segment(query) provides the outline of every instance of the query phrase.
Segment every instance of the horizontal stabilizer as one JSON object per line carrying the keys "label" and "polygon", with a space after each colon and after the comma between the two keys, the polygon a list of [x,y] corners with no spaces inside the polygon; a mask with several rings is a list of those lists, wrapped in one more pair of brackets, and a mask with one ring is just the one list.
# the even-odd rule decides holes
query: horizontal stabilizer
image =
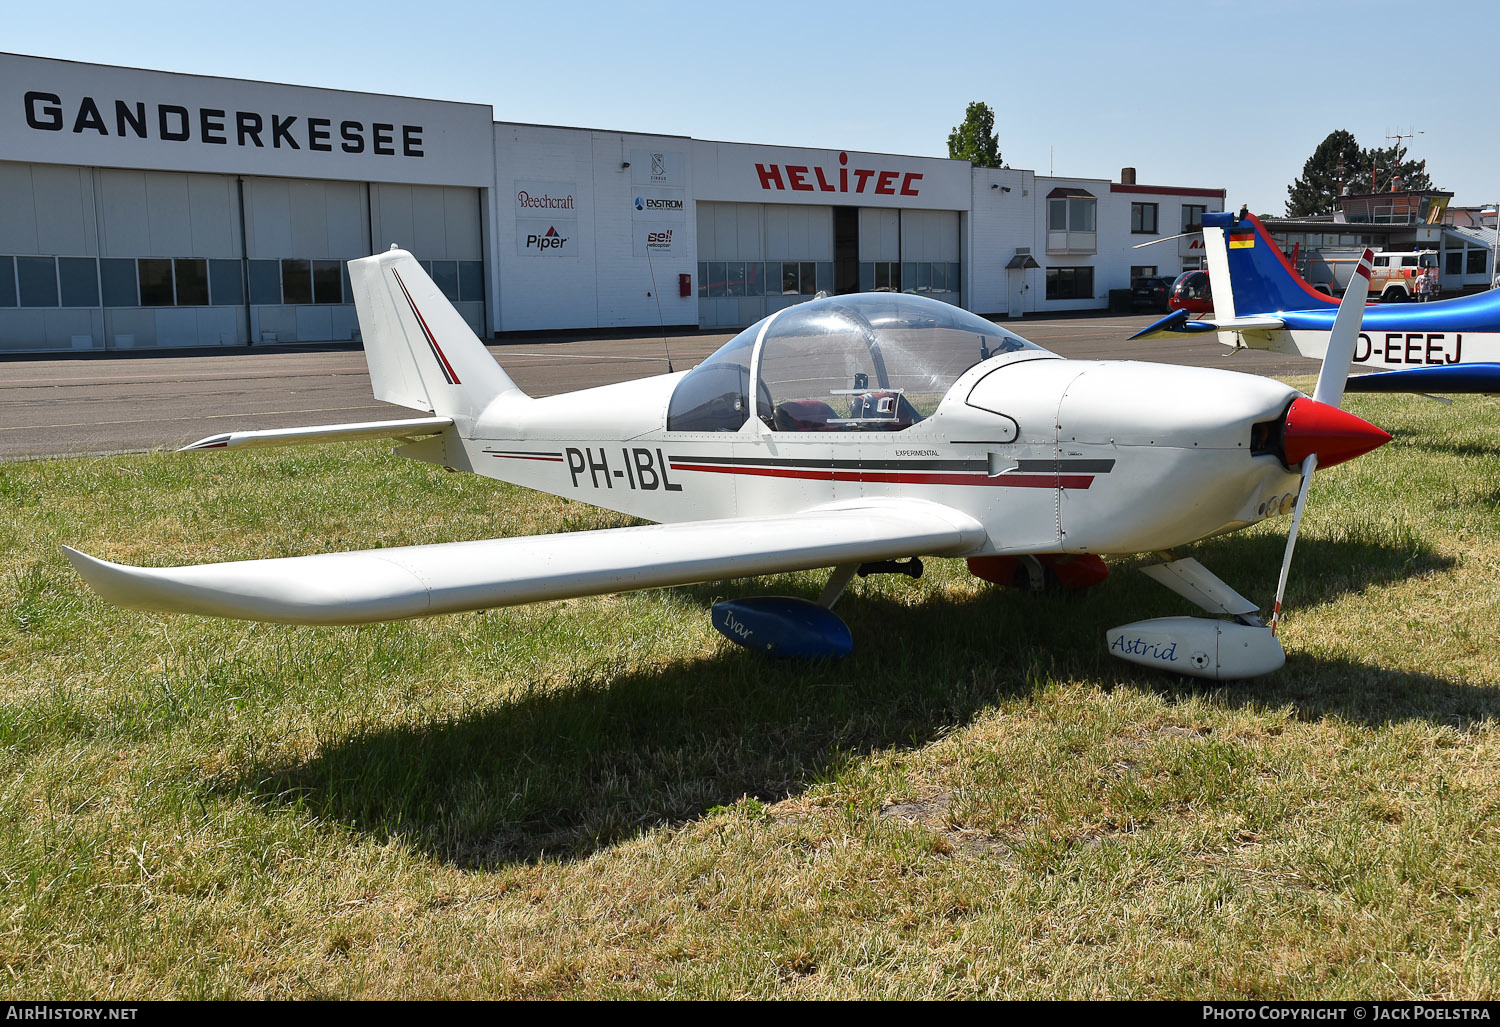
{"label": "horizontal stabilizer", "polygon": [[1450,365],[1421,366],[1392,371],[1351,376],[1345,387],[1346,392],[1389,393],[1500,393],[1500,363],[1463,363]]}
{"label": "horizontal stabilizer", "polygon": [[1166,316],[1132,336],[1130,340],[1160,338],[1201,334],[1223,331],[1261,330],[1266,331],[1283,329],[1287,325],[1283,318],[1271,315],[1260,315],[1208,320],[1188,320],[1187,310],[1178,310]]}
{"label": "horizontal stabilizer", "polygon": [[987,539],[983,526],[966,514],[923,500],[869,498],[776,517],[713,520],[169,568],[138,568],[101,561],[65,546],[71,564],[104,599],[123,607],[288,623],[325,624],[364,623],[895,558],[919,554],[966,555]]}
{"label": "horizontal stabilizer", "polygon": [[235,432],[214,435],[182,447],[179,451],[265,447],[338,441],[355,441],[380,438],[408,439],[437,434],[453,426],[453,420],[448,417],[425,417],[419,418]]}

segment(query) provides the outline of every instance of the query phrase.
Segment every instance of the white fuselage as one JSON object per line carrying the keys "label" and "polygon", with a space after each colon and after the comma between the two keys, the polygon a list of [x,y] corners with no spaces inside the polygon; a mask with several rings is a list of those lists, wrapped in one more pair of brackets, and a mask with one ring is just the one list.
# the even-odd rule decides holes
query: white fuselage
{"label": "white fuselage", "polygon": [[[1422,366],[1443,366],[1463,363],[1500,362],[1500,333],[1410,330],[1406,331],[1386,331],[1364,330],[1359,333],[1354,350],[1352,370],[1391,370]],[[1330,333],[1324,330],[1287,329],[1244,333],[1220,332],[1221,341],[1229,345],[1246,344],[1256,348],[1322,359],[1327,350]]]}
{"label": "white fuselage", "polygon": [[1301,480],[1272,453],[1252,454],[1252,424],[1279,420],[1298,393],[1273,380],[1226,371],[1129,362],[1069,361],[1043,352],[995,356],[964,372],[931,415],[903,431],[774,431],[753,412],[735,432],[677,432],[665,430],[667,402],[682,374],[661,376],[516,404],[499,401],[445,440],[414,444],[402,452],[658,522],[785,514],[850,499],[893,495],[928,499],[968,514],[984,524],[989,538],[980,553],[1072,552],[1135,553],[1167,548],[1252,524],[1281,511]]}

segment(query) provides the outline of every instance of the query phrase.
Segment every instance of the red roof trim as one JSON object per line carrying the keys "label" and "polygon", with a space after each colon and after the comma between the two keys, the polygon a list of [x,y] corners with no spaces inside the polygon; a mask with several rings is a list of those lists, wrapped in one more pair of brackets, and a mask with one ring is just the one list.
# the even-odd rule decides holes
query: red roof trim
{"label": "red roof trim", "polygon": [[1111,192],[1137,193],[1159,195],[1174,195],[1218,198],[1222,200],[1226,195],[1226,189],[1210,189],[1179,187],[1135,185],[1111,183],[1110,188]]}

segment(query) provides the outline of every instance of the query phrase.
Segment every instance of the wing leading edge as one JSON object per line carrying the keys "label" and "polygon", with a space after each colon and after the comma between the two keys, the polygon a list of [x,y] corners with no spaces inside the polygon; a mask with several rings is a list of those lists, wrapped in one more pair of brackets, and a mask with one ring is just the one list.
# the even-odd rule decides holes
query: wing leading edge
{"label": "wing leading edge", "polygon": [[110,563],[64,547],[73,566],[102,597],[117,605],[138,609],[301,624],[351,624],[393,620],[575,597],[921,555],[963,555],[978,548],[987,537],[981,524],[966,514],[928,501],[872,498],[773,517],[725,519],[167,568],[140,568]]}

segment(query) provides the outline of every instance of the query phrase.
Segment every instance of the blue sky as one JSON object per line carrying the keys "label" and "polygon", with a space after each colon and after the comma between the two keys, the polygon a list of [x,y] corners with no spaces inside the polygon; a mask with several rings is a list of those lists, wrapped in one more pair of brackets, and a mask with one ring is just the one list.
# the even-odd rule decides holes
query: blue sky
{"label": "blue sky", "polygon": [[1493,58],[1462,41],[1472,37],[1496,51],[1496,14],[1475,1],[1434,4],[1364,0],[1357,4],[1174,2],[888,3],[596,3],[292,3],[270,0],[244,5],[165,2],[134,5],[59,2],[9,5],[0,34],[0,50],[111,64],[486,103],[504,120],[686,135],[702,138],[946,156],[946,137],[972,99],[993,106],[1002,154],[1011,167],[1116,180],[1121,166],[1135,166],[1141,183],[1228,188],[1228,203],[1281,214],[1288,186],[1318,143],[1333,129],[1348,129],[1364,146],[1385,145],[1387,134],[1421,131],[1407,145],[1459,204],[1500,200],[1492,109]]}

